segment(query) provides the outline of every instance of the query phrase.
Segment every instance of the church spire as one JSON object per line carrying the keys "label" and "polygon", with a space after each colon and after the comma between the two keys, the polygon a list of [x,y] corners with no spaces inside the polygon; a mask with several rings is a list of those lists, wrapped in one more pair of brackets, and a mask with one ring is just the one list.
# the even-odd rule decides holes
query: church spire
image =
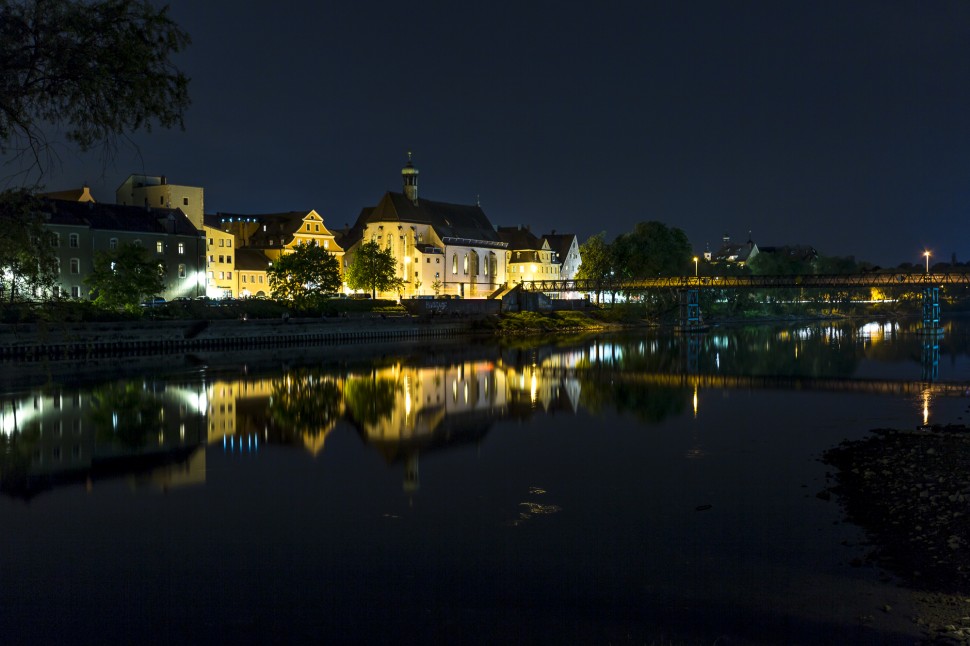
{"label": "church spire", "polygon": [[404,196],[416,206],[418,202],[418,176],[419,172],[414,166],[412,160],[412,154],[409,150],[408,155],[408,160],[405,166],[402,170]]}

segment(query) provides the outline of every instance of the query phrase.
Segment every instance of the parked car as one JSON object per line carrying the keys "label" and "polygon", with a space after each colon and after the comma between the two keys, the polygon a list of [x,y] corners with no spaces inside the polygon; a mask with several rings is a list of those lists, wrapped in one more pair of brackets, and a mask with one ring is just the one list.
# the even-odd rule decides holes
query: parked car
{"label": "parked car", "polygon": [[357,300],[364,300],[372,298],[371,294],[367,293],[354,293],[349,296],[349,298]]}
{"label": "parked car", "polygon": [[156,296],[146,300],[141,303],[141,307],[155,307],[160,306],[165,304],[166,302],[165,298]]}

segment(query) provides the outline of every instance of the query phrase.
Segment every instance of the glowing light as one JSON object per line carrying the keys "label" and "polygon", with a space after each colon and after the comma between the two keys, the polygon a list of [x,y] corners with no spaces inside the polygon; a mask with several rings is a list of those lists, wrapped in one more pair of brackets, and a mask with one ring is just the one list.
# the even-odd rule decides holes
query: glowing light
{"label": "glowing light", "polygon": [[698,415],[698,402],[699,404],[698,395],[698,386],[695,382],[693,396],[693,408],[694,418],[696,419]]}
{"label": "glowing light", "polygon": [[926,273],[929,274],[929,259],[932,253],[928,250],[924,250],[923,254],[926,260]]}
{"label": "glowing light", "polygon": [[537,400],[537,376],[533,373],[531,380],[531,388],[530,395],[531,403],[535,404]]}
{"label": "glowing light", "polygon": [[928,425],[929,417],[929,407],[931,396],[929,389],[923,391],[922,395],[923,405],[923,424],[924,426]]}

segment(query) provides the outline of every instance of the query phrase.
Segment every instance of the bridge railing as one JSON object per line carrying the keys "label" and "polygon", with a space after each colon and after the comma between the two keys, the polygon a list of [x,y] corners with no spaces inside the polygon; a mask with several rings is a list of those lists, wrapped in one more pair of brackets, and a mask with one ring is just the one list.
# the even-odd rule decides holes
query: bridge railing
{"label": "bridge railing", "polygon": [[910,287],[915,289],[933,286],[970,286],[970,273],[883,273],[842,274],[767,275],[757,276],[674,276],[632,280],[544,280],[522,281],[522,290],[537,292],[617,292],[674,289],[716,289],[825,288]]}

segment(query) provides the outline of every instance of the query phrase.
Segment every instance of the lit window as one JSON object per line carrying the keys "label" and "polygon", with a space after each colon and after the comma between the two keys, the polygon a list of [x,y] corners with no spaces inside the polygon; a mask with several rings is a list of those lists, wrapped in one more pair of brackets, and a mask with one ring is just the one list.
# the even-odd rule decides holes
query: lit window
{"label": "lit window", "polygon": [[231,272],[227,272],[227,279],[232,279],[232,272],[230,271]]}
{"label": "lit window", "polygon": [[233,240],[230,239],[226,240],[226,247],[232,247],[232,241]]}
{"label": "lit window", "polygon": [[163,242],[157,240],[156,245],[156,252],[160,254],[161,253],[163,253]]}
{"label": "lit window", "polygon": [[185,251],[185,247],[184,243],[180,242],[178,244],[178,254],[180,255],[184,255]]}
{"label": "lit window", "polygon": [[214,242],[214,240],[213,238],[209,238],[208,241],[209,246],[213,246]]}
{"label": "lit window", "polygon": [[80,288],[79,286],[72,286],[71,290],[71,294],[73,298],[79,298],[81,297],[81,293]]}
{"label": "lit window", "polygon": [[186,265],[184,264],[179,264],[178,267],[178,277],[183,278],[187,277],[186,276]]}
{"label": "lit window", "polygon": [[458,263],[457,254],[453,254],[453,258],[452,269],[453,274],[457,274],[458,272]]}
{"label": "lit window", "polygon": [[220,239],[219,243],[219,247],[223,247],[225,241],[222,239]]}

